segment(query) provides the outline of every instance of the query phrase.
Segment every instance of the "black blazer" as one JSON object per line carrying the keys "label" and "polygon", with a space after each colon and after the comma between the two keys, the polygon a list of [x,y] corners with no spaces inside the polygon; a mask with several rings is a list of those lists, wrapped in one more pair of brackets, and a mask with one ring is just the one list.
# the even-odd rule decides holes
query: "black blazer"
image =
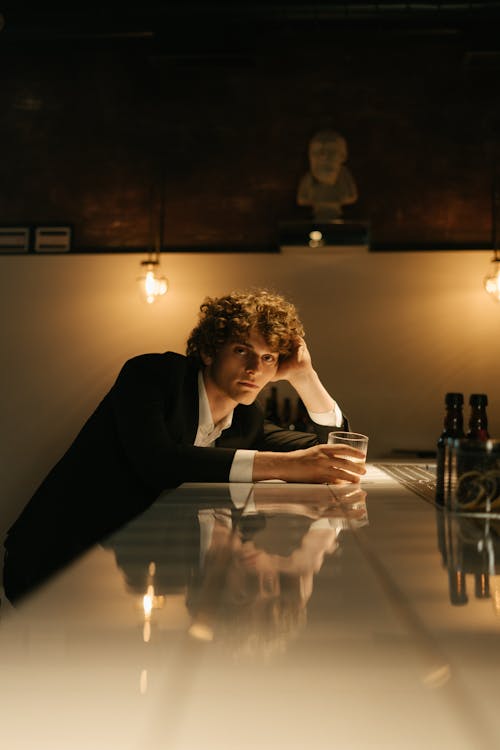
{"label": "black blazer", "polygon": [[126,362],[114,384],[58,463],[54,466],[9,531],[5,545],[7,549],[35,550],[41,547],[40,554],[46,555],[47,544],[57,547],[67,544],[71,554],[87,548],[147,508],[162,491],[185,482],[224,482],[228,480],[235,450],[241,448],[284,451],[307,447],[327,440],[328,428],[318,426],[316,434],[287,431],[265,421],[261,408],[257,404],[236,406],[231,427],[223,433],[213,449],[193,446],[198,425],[198,368],[190,359],[175,353],[168,353],[141,355]]}

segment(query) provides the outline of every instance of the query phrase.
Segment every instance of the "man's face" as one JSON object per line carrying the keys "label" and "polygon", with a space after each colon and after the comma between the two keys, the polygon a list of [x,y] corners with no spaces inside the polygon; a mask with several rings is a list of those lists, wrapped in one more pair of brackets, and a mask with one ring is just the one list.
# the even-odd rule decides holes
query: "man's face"
{"label": "man's face", "polygon": [[264,387],[276,374],[278,367],[279,353],[271,349],[260,334],[252,328],[246,341],[232,341],[227,343],[212,357],[203,356],[203,360],[205,364],[205,382],[209,399],[214,398],[220,399],[224,398],[234,402],[232,406],[238,403],[248,405],[254,402],[257,396]]}

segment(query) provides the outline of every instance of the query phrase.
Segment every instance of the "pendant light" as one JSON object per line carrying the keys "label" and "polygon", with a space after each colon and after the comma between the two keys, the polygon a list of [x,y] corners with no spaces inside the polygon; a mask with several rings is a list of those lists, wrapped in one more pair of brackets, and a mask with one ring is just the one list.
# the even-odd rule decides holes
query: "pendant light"
{"label": "pendant light", "polygon": [[139,287],[140,293],[143,298],[148,304],[152,304],[160,297],[166,294],[168,287],[168,281],[165,277],[160,275],[160,268],[159,253],[149,253],[146,260],[141,261],[141,267],[143,267],[143,274],[137,280]]}
{"label": "pendant light", "polygon": [[161,190],[158,225],[155,240],[155,250],[149,252],[146,260],[141,261],[142,274],[137,279],[140,294],[143,300],[148,304],[152,304],[167,293],[168,287],[168,279],[161,275],[160,262],[161,249],[163,245],[163,233],[165,206],[165,181],[162,175],[161,184]]}
{"label": "pendant light", "polygon": [[494,301],[500,302],[500,258],[498,250],[497,222],[500,203],[500,191],[496,186],[496,181],[494,181],[492,193],[492,240],[494,256],[491,261],[490,274],[484,278],[484,288]]}

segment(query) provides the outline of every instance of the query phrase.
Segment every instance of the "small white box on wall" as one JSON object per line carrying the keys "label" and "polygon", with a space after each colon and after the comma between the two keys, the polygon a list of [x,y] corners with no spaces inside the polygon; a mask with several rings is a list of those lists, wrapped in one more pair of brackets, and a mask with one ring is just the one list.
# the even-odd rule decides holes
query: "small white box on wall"
{"label": "small white box on wall", "polygon": [[0,253],[25,253],[29,251],[30,237],[30,231],[29,227],[19,227],[0,227]]}
{"label": "small white box on wall", "polygon": [[34,251],[40,253],[69,252],[71,248],[71,227],[67,226],[39,226],[35,228],[34,237]]}

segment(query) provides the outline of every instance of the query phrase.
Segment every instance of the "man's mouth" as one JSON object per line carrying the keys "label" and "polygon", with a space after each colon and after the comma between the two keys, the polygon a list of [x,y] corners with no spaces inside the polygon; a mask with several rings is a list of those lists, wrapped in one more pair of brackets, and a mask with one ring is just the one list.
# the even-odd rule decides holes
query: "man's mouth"
{"label": "man's mouth", "polygon": [[257,389],[259,386],[255,383],[251,381],[239,381],[239,383],[241,386],[250,388]]}

